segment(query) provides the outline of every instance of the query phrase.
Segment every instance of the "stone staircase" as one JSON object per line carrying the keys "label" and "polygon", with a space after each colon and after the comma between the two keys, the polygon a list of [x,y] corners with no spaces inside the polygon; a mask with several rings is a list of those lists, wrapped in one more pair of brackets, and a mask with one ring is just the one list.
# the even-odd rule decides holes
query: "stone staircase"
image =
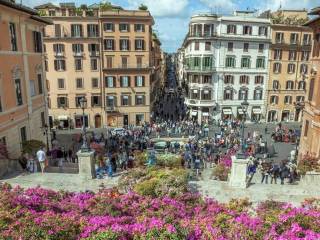
{"label": "stone staircase", "polygon": [[50,166],[46,168],[46,172],[51,173],[63,173],[74,174],[78,174],[79,172],[79,167],[78,163],[64,162],[62,167],[54,166]]}

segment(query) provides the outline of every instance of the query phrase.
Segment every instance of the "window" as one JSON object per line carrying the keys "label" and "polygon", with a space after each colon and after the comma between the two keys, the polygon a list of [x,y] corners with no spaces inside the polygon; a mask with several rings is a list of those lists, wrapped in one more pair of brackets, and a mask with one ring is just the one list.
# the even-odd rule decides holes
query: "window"
{"label": "window", "polygon": [[58,81],[58,89],[65,89],[65,80],[61,78],[57,79]]}
{"label": "window", "polygon": [[286,90],[293,90],[294,86],[294,82],[290,80],[288,81],[286,81]]}
{"label": "window", "polygon": [[273,72],[276,73],[280,73],[281,71],[281,63],[274,63],[273,66]]}
{"label": "window", "polygon": [[135,50],[145,50],[145,43],[143,39],[136,39],[135,42]]}
{"label": "window", "polygon": [[65,61],[66,60],[60,59],[56,60],[54,60],[54,67],[56,71],[64,71],[66,70]]}
{"label": "window", "polygon": [[279,81],[277,80],[273,80],[273,82],[272,86],[274,90],[275,90],[279,89]]}
{"label": "window", "polygon": [[254,100],[262,100],[263,92],[263,90],[259,88],[258,88],[254,90]]}
{"label": "window", "polygon": [[53,44],[53,49],[55,53],[56,56],[63,56],[64,54],[65,48],[64,44]]}
{"label": "window", "polygon": [[244,43],[243,47],[243,51],[246,52],[250,51],[249,50],[249,43]]}
{"label": "window", "polygon": [[242,84],[249,84],[249,76],[247,75],[241,75],[240,78],[239,83]]}
{"label": "window", "polygon": [[228,42],[228,51],[233,51],[233,42]]}
{"label": "window", "polygon": [[66,96],[58,96],[57,100],[57,104],[58,108],[63,108],[68,107],[68,100]]}
{"label": "window", "polygon": [[284,98],[284,104],[292,104],[292,96],[288,95],[287,94]]}
{"label": "window", "polygon": [[252,26],[243,26],[243,34],[246,35],[251,35],[252,33]]}
{"label": "window", "polygon": [[99,79],[97,78],[93,78],[91,79],[92,83],[92,88],[98,88],[99,86]]}
{"label": "window", "polygon": [[101,96],[97,95],[93,95],[92,97],[91,95],[91,105],[92,107],[101,106]]}
{"label": "window", "polygon": [[122,68],[127,68],[128,66],[128,57],[124,56],[122,56],[121,59],[122,64]]}
{"label": "window", "polygon": [[30,80],[29,83],[30,81],[30,93],[31,97],[35,96],[36,95],[36,91],[35,84],[34,80]]}
{"label": "window", "polygon": [[80,24],[71,24],[71,37],[83,37],[83,32],[82,25]]}
{"label": "window", "polygon": [[141,68],[142,66],[142,56],[137,56],[136,59],[137,64],[137,68]]}
{"label": "window", "polygon": [[205,49],[206,51],[210,51],[211,49],[211,42],[205,42]]}
{"label": "window", "polygon": [[129,49],[129,40],[127,39],[120,39],[120,50],[125,51],[123,50],[128,51]]}
{"label": "window", "polygon": [[72,44],[72,49],[75,56],[82,56],[83,52],[83,44]]}
{"label": "window", "polygon": [[250,62],[250,57],[242,57],[241,62],[241,67],[244,68],[250,68],[251,62],[250,64],[251,60]]}
{"label": "window", "polygon": [[233,100],[233,90],[231,89],[225,89],[224,92],[224,100]]}
{"label": "window", "polygon": [[75,58],[75,70],[78,71],[82,71],[82,59],[80,58]]}
{"label": "window", "polygon": [[121,76],[120,79],[120,86],[123,87],[130,87],[130,77],[128,76]]}
{"label": "window", "polygon": [[295,67],[296,65],[291,63],[287,65],[289,66],[288,67],[287,71],[290,75],[291,74],[295,73]]}
{"label": "window", "polygon": [[112,68],[113,66],[113,57],[111,56],[107,56],[106,59],[107,64],[107,68]]}
{"label": "window", "polygon": [[145,77],[143,76],[136,76],[135,79],[135,86],[138,87],[144,87],[145,83]]}
{"label": "window", "polygon": [[193,27],[193,32],[194,36],[198,36],[196,37],[202,36],[202,24],[194,24]]}
{"label": "window", "polygon": [[229,55],[226,59],[226,67],[233,67],[234,69],[235,65],[235,57],[230,57]]}
{"label": "window", "polygon": [[43,112],[41,112],[41,126],[44,127],[45,127],[46,123],[45,118],[45,113]]}
{"label": "window", "polygon": [[56,15],[54,10],[49,10],[49,16],[55,16]]}
{"label": "window", "polygon": [[211,75],[204,75],[203,78],[203,84],[211,84],[212,83],[212,79]]}
{"label": "window", "polygon": [[227,84],[234,84],[234,76],[232,75],[225,75],[224,78],[224,83]]}
{"label": "window", "polygon": [[55,36],[56,38],[60,38],[61,36],[61,25],[59,24],[54,24],[55,32]]}
{"label": "window", "polygon": [[300,74],[307,74],[308,70],[308,65],[306,64],[301,64],[300,67]]}
{"label": "window", "polygon": [[106,84],[105,84],[108,88],[112,88],[116,87],[116,82],[114,81],[116,81],[115,77],[111,76],[106,76],[108,77],[105,77]]}
{"label": "window", "polygon": [[305,90],[306,88],[306,82],[304,81],[299,81],[298,84],[298,90]]}
{"label": "window", "polygon": [[282,58],[282,50],[280,49],[275,49],[274,52],[274,60],[281,60]]}
{"label": "window", "polygon": [[228,25],[227,28],[227,33],[230,34],[236,34],[236,25]]}
{"label": "window", "polygon": [[309,124],[309,120],[306,120],[305,123],[304,136],[305,137],[309,136],[308,135]]}
{"label": "window", "polygon": [[202,92],[201,90],[202,94],[201,99],[204,100],[211,100],[211,91],[208,89],[204,89]]}
{"label": "window", "polygon": [[27,133],[25,125],[24,127],[20,128],[20,133],[21,141],[22,143],[26,141],[27,141]]}
{"label": "window", "polygon": [[291,33],[290,38],[290,44],[297,44],[298,36],[298,34],[296,33]]}
{"label": "window", "polygon": [[212,57],[203,57],[203,68],[206,69],[211,69],[212,65]]}
{"label": "window", "polygon": [[257,84],[263,84],[264,80],[264,77],[262,76],[255,76],[255,78],[254,83]]}
{"label": "window", "polygon": [[91,58],[90,62],[91,66],[91,70],[93,71],[97,71],[98,69],[98,59],[96,58]]}
{"label": "window", "polygon": [[274,95],[270,97],[270,104],[278,104],[278,100],[279,100],[278,96],[274,96]]}
{"label": "window", "polygon": [[214,36],[214,24],[204,24],[204,35],[205,37]]}
{"label": "window", "polygon": [[199,42],[195,42],[194,47],[195,45],[195,49],[193,50],[199,50],[199,44],[200,46]]}
{"label": "window", "polygon": [[87,33],[88,37],[99,37],[99,28],[98,24],[88,24],[87,27]]}
{"label": "window", "polygon": [[99,56],[99,52],[100,48],[99,49],[99,44],[94,44],[94,43],[92,44],[88,44],[88,51],[90,52],[90,56],[95,57],[95,56]]}
{"label": "window", "polygon": [[44,62],[45,66],[43,67],[45,67],[45,71],[48,72],[49,68],[48,70],[48,61],[46,59]]}
{"label": "window", "polygon": [[199,99],[199,97],[198,90],[196,89],[191,89],[192,93],[191,91],[191,99]]}
{"label": "window", "polygon": [[311,34],[304,34],[303,37],[303,45],[310,45],[311,43]]}
{"label": "window", "polygon": [[104,50],[115,50],[115,48],[114,39],[104,39]]}
{"label": "window", "polygon": [[18,106],[23,105],[22,93],[21,84],[21,80],[19,79],[15,79],[15,87],[16,97],[16,101]]}
{"label": "window", "polygon": [[81,78],[76,78],[76,88],[78,89],[82,89],[84,87],[83,84],[83,79]]}
{"label": "window", "polygon": [[77,108],[80,108],[81,107],[80,100],[86,96],[80,95],[79,95],[75,97],[75,104]]}
{"label": "window", "polygon": [[104,23],[103,25],[104,31],[109,32],[114,32],[114,24],[112,23]]}
{"label": "window", "polygon": [[38,86],[38,92],[39,94],[43,94],[43,86],[42,75],[41,74],[37,74]]}
{"label": "window", "polygon": [[37,52],[41,53],[42,51],[42,42],[41,33],[37,31],[33,31],[33,35],[34,47],[34,51]]}
{"label": "window", "polygon": [[16,51],[18,50],[17,47],[17,42],[16,27],[15,23],[10,22],[9,25],[10,35],[11,49],[12,51]]}
{"label": "window", "polygon": [[312,101],[313,99],[313,94],[314,90],[315,80],[313,77],[310,82],[309,90],[308,97],[308,101]]}
{"label": "window", "polygon": [[302,51],[301,56],[301,61],[309,61],[310,51]]}
{"label": "window", "polygon": [[112,108],[116,106],[116,96],[109,96],[111,95],[107,96],[106,102],[107,106],[108,107]]}
{"label": "window", "polygon": [[124,23],[120,23],[119,26],[119,31],[122,32],[129,32],[130,31],[129,28],[129,24]]}
{"label": "window", "polygon": [[304,96],[297,96],[296,98],[296,102],[299,103],[303,103],[304,101]]}
{"label": "window", "polygon": [[134,27],[135,32],[145,32],[145,25],[143,24],[135,24]]}
{"label": "window", "polygon": [[130,105],[129,96],[127,95],[122,95],[121,98],[121,105],[124,106],[129,106]]}
{"label": "window", "polygon": [[239,100],[243,100],[248,99],[248,89],[246,88],[241,88],[239,91],[239,97],[238,95],[239,99]]}
{"label": "window", "polygon": [[259,44],[258,52],[261,53],[263,53],[264,49],[264,44]]}
{"label": "window", "polygon": [[296,59],[297,53],[295,50],[290,50],[289,53],[288,60],[293,61],[297,60]]}
{"label": "window", "polygon": [[283,41],[284,33],[282,32],[277,32],[275,36],[275,39],[276,43],[283,43]]}
{"label": "window", "polygon": [[141,125],[144,121],[144,114],[136,114],[136,125]]}
{"label": "window", "polygon": [[136,105],[144,105],[145,103],[145,96],[143,95],[136,95]]}
{"label": "window", "polygon": [[259,36],[267,36],[267,34],[268,28],[264,26],[260,26],[258,32]]}
{"label": "window", "polygon": [[265,68],[265,58],[263,57],[258,57],[256,61],[256,68],[261,68],[261,69]]}

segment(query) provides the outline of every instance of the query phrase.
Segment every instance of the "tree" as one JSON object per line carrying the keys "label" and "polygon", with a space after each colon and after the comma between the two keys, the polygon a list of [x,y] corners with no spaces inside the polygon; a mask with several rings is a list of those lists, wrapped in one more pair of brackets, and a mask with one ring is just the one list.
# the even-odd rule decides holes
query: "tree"
{"label": "tree", "polygon": [[104,11],[112,10],[112,4],[110,2],[106,2],[104,3],[100,3],[100,8],[103,12]]}
{"label": "tree", "polygon": [[148,7],[146,5],[142,4],[141,4],[138,9],[143,11],[147,11],[148,9]]}
{"label": "tree", "polygon": [[32,140],[34,139],[22,142],[22,153],[26,153],[33,154],[41,148],[46,146],[43,142],[38,140]]}

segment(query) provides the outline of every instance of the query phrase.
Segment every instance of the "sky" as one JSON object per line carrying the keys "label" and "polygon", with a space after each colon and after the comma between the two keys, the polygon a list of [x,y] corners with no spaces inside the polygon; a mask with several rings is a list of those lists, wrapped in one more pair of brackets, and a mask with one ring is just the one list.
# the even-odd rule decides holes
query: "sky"
{"label": "sky", "polygon": [[[269,10],[267,9],[276,10],[281,6],[284,9],[300,9],[304,8],[309,9],[315,7],[320,6],[320,0],[110,0],[111,4],[119,5],[126,9],[136,9],[142,3],[148,6],[149,9],[155,20],[154,30],[156,31],[162,43],[162,49],[167,52],[175,52],[180,47],[187,32],[190,18],[193,14],[206,13],[230,14],[235,10],[246,10],[247,8],[251,10],[255,9],[259,11]],[[84,4],[91,5],[89,4],[101,2],[98,0],[80,0],[76,1],[68,0],[52,0],[51,2],[57,5],[61,2],[74,2],[78,5]],[[30,7],[49,2],[48,0],[17,0]]]}

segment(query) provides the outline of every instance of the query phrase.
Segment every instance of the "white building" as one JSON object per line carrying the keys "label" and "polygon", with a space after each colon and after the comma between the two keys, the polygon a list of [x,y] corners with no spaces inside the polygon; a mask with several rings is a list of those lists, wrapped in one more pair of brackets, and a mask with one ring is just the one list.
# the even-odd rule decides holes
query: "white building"
{"label": "white building", "polygon": [[180,47],[182,48],[179,48],[175,56],[176,71],[176,75],[177,81],[179,86],[182,86],[185,82],[185,76],[184,59],[184,48]]}
{"label": "white building", "polygon": [[241,102],[246,98],[249,103],[246,119],[256,120],[260,120],[265,117],[265,110],[266,93],[268,74],[268,62],[269,46],[271,39],[270,20],[256,17],[253,12],[241,12],[237,11],[233,16],[219,16],[211,14],[199,15],[192,16],[189,26],[189,33],[183,44],[185,51],[185,62],[186,76],[189,90],[186,102],[190,110],[190,115],[195,118],[200,122],[212,118],[216,119],[235,118],[242,118]]}

